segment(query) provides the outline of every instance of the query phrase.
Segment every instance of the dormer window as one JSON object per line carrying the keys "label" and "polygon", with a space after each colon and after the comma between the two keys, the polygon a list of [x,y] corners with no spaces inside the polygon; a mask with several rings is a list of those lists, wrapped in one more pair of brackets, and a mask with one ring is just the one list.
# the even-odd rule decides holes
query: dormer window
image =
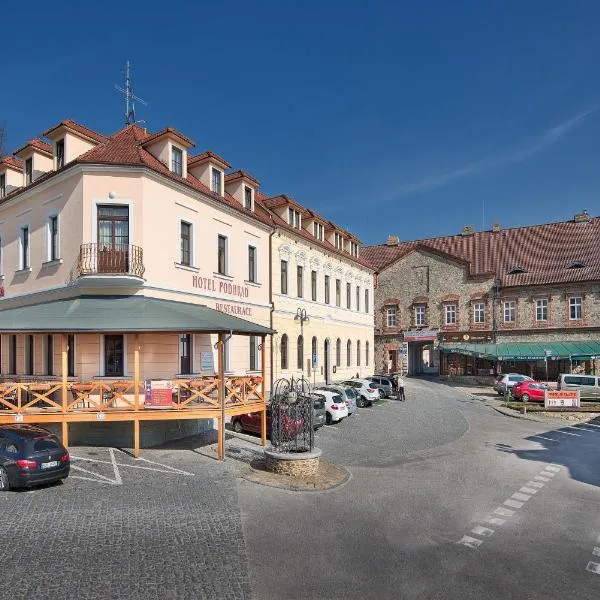
{"label": "dormer window", "polygon": [[584,268],[586,264],[581,261],[573,261],[567,265],[566,268],[569,269],[575,269]]}
{"label": "dormer window", "polygon": [[4,174],[0,174],[0,198],[4,198],[6,194],[6,175]]}
{"label": "dormer window", "polygon": [[508,272],[509,275],[516,274],[527,273],[527,271],[524,267],[520,266],[517,265],[517,266],[512,267]]}
{"label": "dormer window", "polygon": [[339,250],[343,250],[343,248],[344,240],[342,235],[336,232],[335,234],[334,232],[334,242],[335,248]]}
{"label": "dormer window", "polygon": [[213,167],[211,171],[211,190],[216,193],[220,195],[222,194],[222,188],[221,184],[222,178],[222,173],[220,170]]}
{"label": "dormer window", "polygon": [[350,252],[353,257],[358,257],[358,244],[355,242],[350,241]]}
{"label": "dormer window", "polygon": [[183,176],[183,151],[179,148],[172,146],[171,167],[171,171],[175,174],[179,176]]}
{"label": "dormer window", "polygon": [[299,229],[301,228],[301,217],[300,212],[290,207],[288,209],[288,224],[293,227]]}
{"label": "dormer window", "polygon": [[60,169],[64,167],[65,161],[65,145],[64,138],[56,142],[56,170]]}
{"label": "dormer window", "polygon": [[25,184],[28,185],[32,183],[33,179],[33,160],[32,158],[28,158],[25,162]]}
{"label": "dormer window", "polygon": [[249,186],[244,186],[244,207],[248,210],[252,210],[253,202],[252,195],[252,188],[248,187]]}
{"label": "dormer window", "polygon": [[324,237],[324,228],[323,224],[315,222],[313,224],[313,233],[314,237],[322,241],[323,241]]}

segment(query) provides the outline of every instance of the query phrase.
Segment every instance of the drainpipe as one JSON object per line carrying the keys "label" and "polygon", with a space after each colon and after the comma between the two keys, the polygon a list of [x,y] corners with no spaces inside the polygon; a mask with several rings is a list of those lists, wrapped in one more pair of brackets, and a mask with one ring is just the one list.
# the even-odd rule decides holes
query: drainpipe
{"label": "drainpipe", "polygon": [[[274,308],[273,297],[272,274],[272,265],[273,261],[272,256],[272,239],[276,229],[274,229],[269,235],[269,291],[270,313],[270,327],[273,331],[273,318]],[[270,340],[270,387],[271,393],[273,389],[274,380],[273,379],[274,351],[274,337],[271,333]]]}
{"label": "drainpipe", "polygon": [[[494,345],[497,346],[497,312],[496,307],[497,301],[499,294],[499,290],[501,285],[501,281],[499,279],[495,279],[493,285],[492,310],[492,333]],[[498,367],[498,360],[496,363],[496,367]]]}

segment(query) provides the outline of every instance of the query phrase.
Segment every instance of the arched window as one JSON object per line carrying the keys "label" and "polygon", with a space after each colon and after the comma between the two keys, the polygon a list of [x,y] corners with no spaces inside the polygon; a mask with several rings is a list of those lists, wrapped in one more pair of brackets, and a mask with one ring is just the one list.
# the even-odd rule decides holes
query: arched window
{"label": "arched window", "polygon": [[351,342],[349,339],[347,342],[347,366],[350,367],[351,365]]}
{"label": "arched window", "polygon": [[280,353],[281,355],[281,370],[288,370],[288,338],[287,334],[284,334],[281,339]]}
{"label": "arched window", "polygon": [[300,370],[304,369],[303,368],[304,356],[303,357],[304,352],[303,347],[303,337],[301,334],[299,337],[298,335],[297,346],[297,368]]}
{"label": "arched window", "polygon": [[318,365],[318,358],[317,343],[317,339],[314,335],[312,339],[311,350],[311,363],[312,364],[314,369],[315,360],[315,358]]}
{"label": "arched window", "polygon": [[367,340],[365,343],[365,365],[368,366],[369,366],[369,343]]}
{"label": "arched window", "polygon": [[339,367],[341,366],[341,340],[342,339],[338,338],[336,344],[336,366]]}
{"label": "arched window", "polygon": [[361,347],[360,340],[357,340],[356,344],[357,358],[357,366],[360,366],[361,362]]}

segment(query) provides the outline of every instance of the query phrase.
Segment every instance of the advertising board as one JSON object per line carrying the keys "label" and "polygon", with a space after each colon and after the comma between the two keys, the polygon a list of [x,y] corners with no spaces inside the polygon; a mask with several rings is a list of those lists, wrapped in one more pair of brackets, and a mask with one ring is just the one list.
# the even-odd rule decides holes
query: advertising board
{"label": "advertising board", "polygon": [[580,394],[579,390],[547,390],[545,392],[544,406],[547,408],[566,407],[580,407]]}
{"label": "advertising board", "polygon": [[173,385],[171,381],[161,380],[145,380],[145,408],[173,408]]}

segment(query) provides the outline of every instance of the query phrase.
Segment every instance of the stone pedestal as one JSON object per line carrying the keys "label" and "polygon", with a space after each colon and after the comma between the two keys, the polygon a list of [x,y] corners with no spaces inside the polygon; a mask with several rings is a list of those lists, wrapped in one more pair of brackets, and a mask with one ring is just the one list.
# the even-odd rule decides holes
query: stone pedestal
{"label": "stone pedestal", "polygon": [[298,478],[304,478],[312,476],[317,473],[319,466],[319,459],[321,455],[321,450],[316,448],[312,452],[294,453],[281,453],[266,449],[264,450],[266,470],[274,473],[286,475]]}

